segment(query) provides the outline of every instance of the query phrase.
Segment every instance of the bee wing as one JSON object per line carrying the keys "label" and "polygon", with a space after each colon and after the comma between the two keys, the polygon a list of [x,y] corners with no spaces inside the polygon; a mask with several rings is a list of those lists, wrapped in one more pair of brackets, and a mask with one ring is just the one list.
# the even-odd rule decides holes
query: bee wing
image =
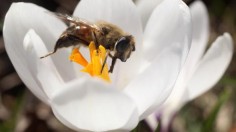
{"label": "bee wing", "polygon": [[65,22],[66,25],[70,26],[71,24],[80,25],[88,25],[92,28],[97,29],[95,30],[100,30],[100,28],[95,24],[93,24],[83,19],[73,16],[72,16],[65,14],[50,12],[46,12],[60,19],[64,22]]}
{"label": "bee wing", "polygon": [[79,18],[73,17],[69,15],[65,14],[51,12],[47,12],[47,13],[56,17],[63,21],[65,24],[69,26],[71,24],[79,24],[81,21]]}

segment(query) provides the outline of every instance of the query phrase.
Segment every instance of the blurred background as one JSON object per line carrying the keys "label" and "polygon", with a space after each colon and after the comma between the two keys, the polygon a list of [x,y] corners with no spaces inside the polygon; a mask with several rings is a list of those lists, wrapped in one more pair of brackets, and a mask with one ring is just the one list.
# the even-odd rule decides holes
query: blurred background
{"label": "blurred background", "polygon": [[[50,108],[35,97],[26,87],[22,82],[15,71],[8,57],[4,47],[4,43],[2,33],[2,28],[5,15],[12,2],[20,2],[17,0],[1,0],[0,3],[0,132],[64,132],[64,131],[68,132],[72,131],[59,122],[53,115]],[[210,132],[208,131],[223,132],[236,132],[236,57],[235,50],[233,59],[227,71],[221,80],[209,91],[203,95],[185,105],[177,114],[176,118],[174,119],[171,127],[171,131],[176,132],[196,132],[203,131]],[[211,44],[217,37],[225,32],[229,32],[233,36],[234,42],[236,42],[236,0],[202,0],[207,6],[210,17],[211,32],[209,44]],[[79,0],[22,0],[25,2],[29,2],[34,3],[47,9],[52,11],[72,14],[73,11]],[[141,126],[140,132],[148,132],[150,131],[147,125],[142,121],[139,126]],[[189,5],[195,0],[184,0]],[[236,47],[235,43],[234,47]]]}

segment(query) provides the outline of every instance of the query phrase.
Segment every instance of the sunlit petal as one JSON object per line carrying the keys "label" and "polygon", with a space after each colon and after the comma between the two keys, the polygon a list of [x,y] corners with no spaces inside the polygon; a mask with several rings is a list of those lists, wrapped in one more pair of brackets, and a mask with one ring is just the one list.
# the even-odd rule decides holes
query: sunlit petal
{"label": "sunlit petal", "polygon": [[[157,56],[166,50],[173,45],[178,45],[185,48],[179,49],[185,51],[183,56],[185,58],[188,52],[187,52],[190,47],[191,37],[191,18],[189,9],[183,1],[179,0],[166,0],[162,2],[161,2],[158,7],[156,7],[151,15],[146,27],[144,34],[144,45],[143,43],[144,51],[144,55],[145,59],[151,61]],[[184,58],[182,63],[184,63]]]}
{"label": "sunlit petal", "polygon": [[[26,54],[27,64],[26,62],[25,66],[30,72],[33,76],[31,77],[35,80],[39,87],[40,86],[50,100],[52,96],[56,91],[60,90],[61,86],[63,83],[63,82],[57,71],[56,72],[55,67],[50,58],[48,58],[45,60],[43,60],[39,59],[39,53],[40,51],[45,52],[47,52],[46,47],[44,47],[44,44],[40,38],[34,31],[35,30],[29,30],[26,35],[23,42]],[[32,89],[38,88],[36,87],[29,87]]]}
{"label": "sunlit petal", "polygon": [[183,67],[175,85],[173,90],[168,98],[165,102],[157,111],[162,112],[162,125],[163,127],[167,127],[172,117],[185,103],[188,99],[188,97],[184,95],[187,94],[186,89],[187,91],[186,86],[195,69],[196,66],[200,58],[204,52],[206,47],[209,35],[208,18],[207,11],[205,6],[201,1],[197,1],[192,4],[191,3],[190,9],[192,17],[193,29],[193,35],[191,48],[188,55],[187,59]]}
{"label": "sunlit petal", "polygon": [[100,83],[95,80],[86,79],[86,80],[75,81],[70,83],[65,86],[63,90],[58,93],[54,98],[52,102],[52,107],[54,112],[59,120],[66,124],[70,124],[71,128],[76,130],[105,131],[120,129],[123,130],[131,130],[137,125],[138,121],[137,109],[135,103],[128,97],[124,94],[120,92],[115,89],[111,88],[103,83]]}
{"label": "sunlit petal", "polygon": [[147,23],[153,10],[164,0],[137,0],[136,4],[140,15],[141,15],[142,21],[142,26],[144,30],[145,28]]}
{"label": "sunlit petal", "polygon": [[[22,54],[24,52],[22,42],[23,44],[23,39],[25,35],[28,31],[30,29],[34,29],[36,33],[40,36],[45,45],[49,51],[53,50],[56,41],[61,33],[65,30],[66,26],[60,20],[56,18],[52,15],[48,13],[48,11],[36,5],[29,3],[13,3],[10,8],[5,18],[3,31],[4,35],[4,40],[7,36],[10,39],[5,43],[6,45],[6,49],[9,54],[10,59],[12,60],[14,66],[15,64],[15,60],[13,60],[11,53],[9,53],[9,50],[13,50],[18,52],[14,53],[12,53],[19,57],[24,58],[26,57]],[[69,52],[68,54],[66,50],[63,50],[59,51],[54,55],[52,55],[52,59],[56,66],[56,68],[61,76],[62,76],[63,80],[68,81],[74,78],[75,76],[71,63],[68,60]],[[42,56],[44,55],[43,53]]]}
{"label": "sunlit petal", "polygon": [[134,100],[138,107],[139,111],[140,119],[144,118],[155,110],[157,106],[158,106],[163,103],[170,93],[173,87],[180,69],[181,62],[182,52],[179,52],[179,48],[177,47],[173,47],[168,51],[162,52],[162,55],[155,59],[151,65],[137,77],[133,79],[131,83],[124,90],[126,94],[127,94]]}

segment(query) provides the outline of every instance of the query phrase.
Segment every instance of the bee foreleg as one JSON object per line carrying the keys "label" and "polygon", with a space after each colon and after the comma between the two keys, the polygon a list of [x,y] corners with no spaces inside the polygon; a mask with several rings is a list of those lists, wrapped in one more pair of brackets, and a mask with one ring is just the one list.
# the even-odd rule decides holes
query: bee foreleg
{"label": "bee foreleg", "polygon": [[102,66],[100,74],[101,73],[102,73],[106,63],[108,57],[110,53],[109,49],[106,54],[106,56],[104,60]]}
{"label": "bee foreleg", "polygon": [[112,63],[110,67],[109,72],[112,73],[117,59],[117,57],[113,57],[112,59]]}

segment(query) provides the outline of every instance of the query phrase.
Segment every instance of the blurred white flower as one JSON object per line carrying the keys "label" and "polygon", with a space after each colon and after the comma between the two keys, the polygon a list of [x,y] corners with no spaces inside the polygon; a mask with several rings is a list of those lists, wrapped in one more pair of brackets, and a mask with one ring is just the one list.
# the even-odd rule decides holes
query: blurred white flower
{"label": "blurred white flower", "polygon": [[30,90],[40,99],[51,106],[54,114],[62,123],[75,130],[99,131],[122,130],[126,131],[131,130],[137,125],[139,121],[145,118],[164,102],[170,94],[180,71],[187,57],[191,42],[191,21],[189,8],[180,0],[165,0],[154,9],[143,33],[141,20],[135,5],[132,1],[126,0],[113,1],[109,0],[82,0],[75,9],[73,15],[87,20],[93,22],[102,20],[113,23],[134,36],[136,40],[136,50],[125,64],[118,62],[112,75],[111,74],[112,83],[108,84],[102,80],[96,79],[82,73],[76,73],[76,69],[68,59],[69,54],[68,50],[64,49],[60,50],[54,55],[43,59],[39,59],[40,56],[44,55],[53,49],[55,43],[62,32],[66,29],[66,25],[56,18],[48,14],[46,10],[33,4],[27,3],[13,3],[5,17],[3,33],[7,52],[18,74]]}
{"label": "blurred white flower", "polygon": [[[147,120],[152,129],[156,128],[158,123],[157,118],[161,118],[162,124],[162,129],[166,129],[163,131],[167,131],[169,123],[177,111],[187,102],[195,98],[204,93],[214,86],[219,80],[223,75],[231,61],[233,52],[233,42],[231,37],[229,33],[224,33],[224,35],[218,37],[216,40],[207,51],[205,54],[205,52],[209,36],[209,20],[206,7],[202,1],[196,1],[190,5],[190,9],[192,20],[193,29],[192,36],[192,42],[190,51],[185,64],[173,89],[170,96],[168,98],[156,111],[156,112],[149,116]],[[147,12],[153,9],[154,5],[160,6],[161,0],[155,0],[150,3],[143,0],[137,2],[137,6],[141,14],[143,14],[142,19],[144,27],[150,12]]]}

